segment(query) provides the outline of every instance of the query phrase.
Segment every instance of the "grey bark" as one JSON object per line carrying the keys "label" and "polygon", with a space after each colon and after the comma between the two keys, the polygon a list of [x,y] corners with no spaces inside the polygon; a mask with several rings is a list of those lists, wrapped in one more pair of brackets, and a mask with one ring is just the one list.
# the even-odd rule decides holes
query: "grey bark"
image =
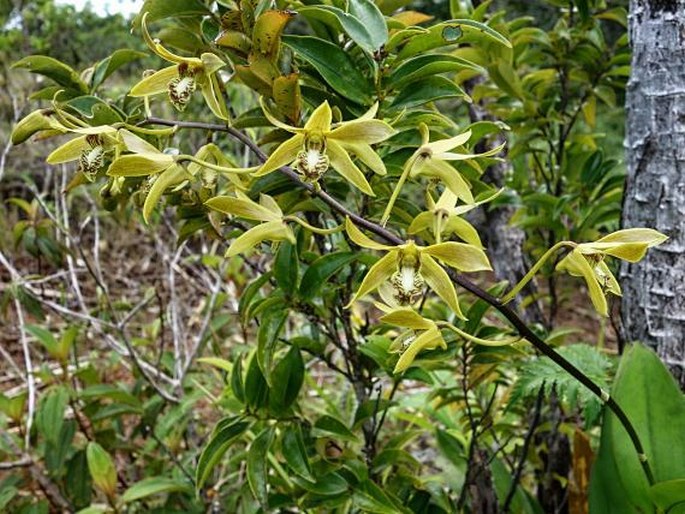
{"label": "grey bark", "polygon": [[633,48],[632,69],[627,95],[627,135],[626,144],[628,167],[622,223],[624,227],[652,227],[670,236],[667,242],[649,251],[647,257],[639,263],[623,265],[620,275],[623,290],[622,317],[626,341],[639,340],[653,347],[683,387],[685,387],[685,173],[685,43],[685,0],[630,0],[630,34]]}

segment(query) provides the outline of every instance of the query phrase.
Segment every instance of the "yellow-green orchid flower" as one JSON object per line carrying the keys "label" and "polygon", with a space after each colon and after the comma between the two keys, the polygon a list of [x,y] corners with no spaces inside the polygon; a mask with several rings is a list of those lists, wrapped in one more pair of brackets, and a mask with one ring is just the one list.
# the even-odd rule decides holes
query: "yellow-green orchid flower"
{"label": "yellow-green orchid flower", "polygon": [[199,58],[180,56],[166,49],[162,44],[151,37],[147,28],[146,19],[149,13],[144,13],[141,24],[144,40],[150,49],[161,58],[174,64],[145,78],[134,86],[129,94],[134,97],[145,97],[166,92],[172,105],[179,111],[184,110],[198,85],[208,106],[216,116],[222,119],[228,119],[227,109],[223,100],[216,73],[220,68],[224,67],[226,63],[213,53],[203,53]]}
{"label": "yellow-green orchid flower", "polygon": [[398,335],[393,341],[389,351],[402,353],[394,369],[393,374],[401,373],[410,367],[420,352],[438,348],[446,349],[447,345],[437,324],[433,321],[423,318],[420,314],[409,308],[392,309],[382,308],[387,313],[379,319],[385,323],[407,329]]}
{"label": "yellow-green orchid flower", "polygon": [[374,196],[374,192],[362,172],[352,160],[350,153],[354,155],[379,176],[387,173],[383,162],[370,145],[384,141],[395,134],[395,130],[382,120],[373,119],[378,109],[376,105],[358,119],[332,124],[332,111],[327,100],[313,111],[303,128],[290,126],[278,120],[262,105],[266,117],[275,126],[295,135],[279,145],[255,175],[262,176],[272,172],[283,166],[292,164],[305,181],[316,183],[331,167],[350,183],[366,194]]}
{"label": "yellow-green orchid flower", "polygon": [[106,125],[104,126],[68,128],[64,127],[65,131],[75,133],[80,135],[55,149],[47,158],[48,164],[58,164],[79,161],[79,169],[88,180],[92,182],[99,170],[103,167],[105,156],[119,143],[116,128]]}
{"label": "yellow-green orchid flower", "polygon": [[428,211],[423,212],[416,216],[408,228],[408,233],[413,235],[428,229],[432,230],[436,243],[440,243],[443,236],[454,234],[464,241],[474,246],[482,249],[483,247],[480,237],[476,229],[467,221],[460,216],[483,204],[488,202],[500,195],[503,189],[498,190],[493,194],[477,202],[457,206],[458,198],[450,189],[445,189],[436,203],[428,192],[427,194]]}
{"label": "yellow-green orchid flower", "polygon": [[429,129],[422,123],[418,126],[422,136],[422,144],[406,162],[402,173],[387,205],[381,220],[383,227],[387,223],[395,203],[407,179],[423,176],[439,180],[459,199],[468,204],[474,204],[475,200],[471,191],[471,186],[458,170],[451,166],[448,161],[464,161],[476,158],[487,157],[497,154],[502,150],[504,144],[480,154],[457,153],[452,151],[468,142],[472,134],[470,130],[451,138],[429,142]]}
{"label": "yellow-green orchid flower", "polygon": [[[132,153],[119,156],[112,162],[107,171],[107,175],[123,179],[127,177],[149,177],[149,187],[143,207],[143,216],[145,221],[149,223],[149,217],[162,195],[168,188],[179,185],[186,181],[191,179],[201,170],[208,169],[227,175],[234,184],[239,187],[243,184],[231,175],[239,173],[246,173],[254,169],[233,168],[221,165],[230,162],[221,157],[221,152],[213,145],[206,145],[199,150],[196,156],[184,155],[178,155],[162,152],[148,142],[125,129],[121,129],[119,133],[124,149]],[[207,162],[201,157],[209,157],[218,163]],[[181,163],[186,161],[191,162],[187,170]]]}
{"label": "yellow-green orchid flower", "polygon": [[666,240],[666,236],[652,229],[638,228],[619,230],[591,243],[577,244],[569,254],[561,260],[557,266],[557,270],[565,271],[574,276],[580,276],[585,279],[593,305],[601,315],[608,316],[607,293],[621,296],[621,289],[614,275],[604,261],[605,256],[612,256],[630,262],[637,262],[643,258],[648,248],[661,244]]}
{"label": "yellow-green orchid flower", "polygon": [[379,288],[383,284],[389,281],[394,290],[393,295],[399,305],[410,305],[420,297],[426,285],[436,293],[453,311],[458,317],[465,319],[460,308],[455,288],[447,273],[438,263],[436,259],[456,270],[470,272],[492,270],[489,261],[482,249],[466,243],[447,242],[424,247],[416,245],[412,240],[398,246],[390,246],[377,243],[366,236],[347,218],[346,229],[351,241],[364,248],[386,251],[385,255],[370,268],[350,304]]}
{"label": "yellow-green orchid flower", "polygon": [[263,241],[288,241],[295,245],[295,235],[280,207],[272,197],[262,194],[258,204],[243,194],[237,191],[236,196],[221,196],[215,197],[205,202],[206,206],[215,211],[260,223],[245,232],[233,241],[225,254],[227,258],[243,253]]}

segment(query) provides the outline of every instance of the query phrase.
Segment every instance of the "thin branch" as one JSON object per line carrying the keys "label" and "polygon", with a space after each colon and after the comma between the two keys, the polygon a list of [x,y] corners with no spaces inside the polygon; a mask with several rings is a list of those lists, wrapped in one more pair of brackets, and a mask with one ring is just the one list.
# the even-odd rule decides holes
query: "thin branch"
{"label": "thin branch", "polygon": [[26,381],[28,392],[28,409],[27,420],[25,430],[25,434],[24,451],[29,453],[30,447],[31,429],[33,424],[36,402],[36,396],[35,379],[26,330],[22,307],[20,302],[15,295],[14,301],[20,332],[20,339],[24,360],[26,376]]}

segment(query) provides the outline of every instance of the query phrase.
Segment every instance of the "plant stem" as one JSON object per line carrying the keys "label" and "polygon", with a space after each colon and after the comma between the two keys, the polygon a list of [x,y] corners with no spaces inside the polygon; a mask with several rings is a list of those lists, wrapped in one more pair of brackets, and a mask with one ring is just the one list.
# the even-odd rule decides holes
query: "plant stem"
{"label": "plant stem", "polygon": [[402,173],[396,185],[385,209],[380,222],[381,226],[385,227],[395,203],[400,193],[402,188],[408,177],[415,160],[413,156],[405,165]]}
{"label": "plant stem", "polygon": [[545,252],[542,256],[521,280],[517,283],[515,287],[511,290],[502,298],[502,302],[505,304],[514,299],[517,294],[522,290],[529,281],[533,279],[536,274],[549,257],[550,257],[558,250],[563,247],[576,247],[575,243],[567,241],[562,241],[557,243]]}

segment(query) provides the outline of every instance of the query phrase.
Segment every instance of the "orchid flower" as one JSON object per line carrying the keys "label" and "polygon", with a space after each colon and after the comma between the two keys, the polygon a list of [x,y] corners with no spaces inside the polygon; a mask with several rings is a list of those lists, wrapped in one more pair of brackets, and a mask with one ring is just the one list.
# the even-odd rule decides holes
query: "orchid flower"
{"label": "orchid flower", "polygon": [[440,243],[443,235],[449,235],[454,234],[464,241],[478,248],[483,248],[482,242],[476,229],[467,221],[460,216],[483,204],[492,200],[501,194],[502,188],[493,194],[477,202],[457,206],[458,198],[450,189],[445,189],[436,203],[428,192],[427,196],[428,210],[423,212],[416,216],[408,228],[408,233],[412,235],[431,228],[436,242]]}
{"label": "orchid flower", "polygon": [[[119,156],[112,162],[107,171],[108,176],[121,178],[130,177],[149,177],[149,187],[143,207],[143,216],[145,221],[149,223],[149,217],[162,195],[168,188],[179,185],[185,181],[192,179],[200,170],[209,169],[228,175],[230,180],[240,188],[241,183],[230,175],[235,174],[246,173],[254,169],[246,169],[220,165],[205,161],[201,157],[210,157],[219,163],[229,163],[226,159],[220,159],[218,149],[212,145],[207,145],[199,149],[196,156],[184,155],[176,155],[161,151],[146,141],[127,130],[121,129],[119,133],[124,149],[132,153]],[[191,164],[187,170],[181,163],[188,160]]]}
{"label": "orchid flower", "polygon": [[48,164],[60,164],[75,161],[79,161],[79,171],[91,182],[95,179],[95,175],[103,166],[106,154],[118,144],[117,129],[107,125],[102,126],[69,128],[64,127],[65,131],[75,133],[80,135],[55,149],[47,158]]}
{"label": "orchid flower", "polygon": [[315,183],[331,168],[361,191],[371,196],[375,195],[363,173],[352,160],[350,153],[354,155],[374,172],[380,175],[386,175],[386,169],[383,162],[370,145],[384,141],[395,134],[395,130],[382,120],[373,119],[379,106],[375,105],[358,119],[332,124],[332,111],[327,100],[313,111],[303,128],[290,126],[276,119],[262,103],[262,108],[268,120],[275,126],[295,135],[279,145],[269,157],[255,175],[262,176],[272,172],[283,166],[292,164],[305,181]]}
{"label": "orchid flower", "polygon": [[216,73],[220,68],[224,67],[226,63],[213,53],[202,53],[199,58],[180,56],[166,49],[161,43],[150,36],[146,23],[146,19],[149,13],[144,13],[141,24],[144,39],[149,48],[161,58],[174,64],[145,78],[134,86],[129,94],[134,97],[145,97],[167,92],[170,102],[178,110],[183,112],[198,85],[201,90],[206,103],[215,115],[222,119],[228,119],[228,113],[222,97]]}
{"label": "orchid flower", "polygon": [[393,246],[380,244],[364,235],[348,218],[346,222],[346,229],[351,241],[364,248],[385,251],[385,255],[370,268],[350,303],[354,302],[377,289],[388,281],[393,288],[393,295],[400,306],[410,305],[421,296],[426,285],[445,301],[459,318],[465,319],[460,308],[455,288],[448,275],[437,260],[457,270],[469,272],[492,270],[489,261],[482,249],[466,243],[448,242],[422,247],[410,240],[401,245]]}
{"label": "orchid flower", "polygon": [[452,138],[429,142],[429,131],[422,125],[421,129],[423,142],[410,159],[410,177],[425,176],[438,179],[460,199],[469,204],[475,203],[470,186],[457,170],[448,163],[452,161],[459,161],[492,156],[497,154],[504,148],[504,144],[482,153],[478,154],[460,153],[451,151],[465,144],[471,137],[471,131],[469,130]]}
{"label": "orchid flower", "polygon": [[610,293],[621,296],[621,289],[614,275],[604,261],[606,256],[612,256],[632,263],[637,262],[644,257],[648,248],[661,244],[666,240],[666,236],[653,229],[637,228],[620,230],[603,237],[595,242],[578,244],[558,263],[556,270],[565,271],[574,276],[580,276],[584,278],[589,290],[590,297],[595,308],[601,315],[608,316],[608,309],[606,294]]}
{"label": "orchid flower", "polygon": [[295,245],[295,235],[291,227],[289,227],[281,209],[274,199],[267,195],[260,195],[259,203],[253,201],[238,191],[235,196],[221,196],[215,197],[205,202],[206,206],[215,211],[260,223],[245,232],[233,241],[224,256],[228,258],[244,252],[264,241],[288,241]]}

